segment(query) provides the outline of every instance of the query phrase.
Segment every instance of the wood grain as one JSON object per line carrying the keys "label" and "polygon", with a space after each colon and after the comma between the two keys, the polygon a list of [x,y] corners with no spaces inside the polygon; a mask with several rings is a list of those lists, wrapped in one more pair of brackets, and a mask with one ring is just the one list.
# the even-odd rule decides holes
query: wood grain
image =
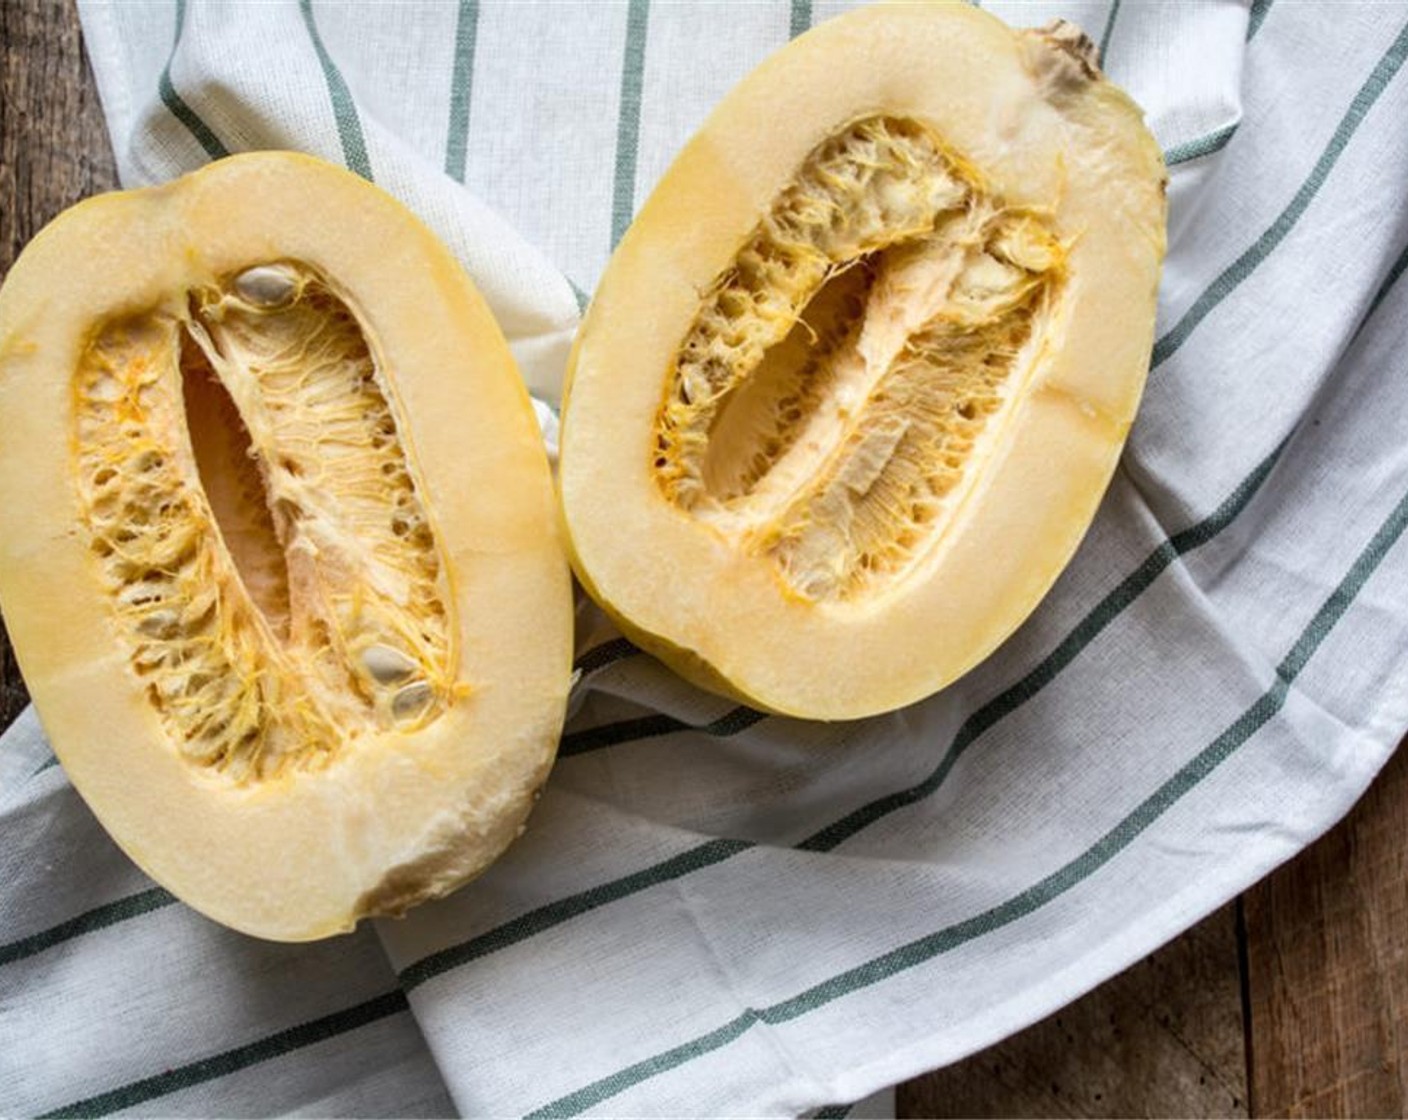
{"label": "wood grain", "polygon": [[[55,214],[83,198],[118,186],[115,164],[105,131],[95,86],[82,49],[78,21],[72,7],[49,0],[0,0],[0,275],[7,274],[19,251]],[[7,726],[28,701],[7,636],[0,621],[0,727]]]}
{"label": "wood grain", "polygon": [[1140,963],[1053,1016],[963,1062],[901,1086],[896,1097],[901,1117],[1133,1117],[1166,1116],[1239,1117],[1248,1115],[1241,989],[1235,909],[1229,905]]}
{"label": "wood grain", "polygon": [[1404,1116],[1408,1108],[1408,744],[1404,744],[1345,822],[1245,895],[1250,1021],[1251,1100],[1257,1116]]}

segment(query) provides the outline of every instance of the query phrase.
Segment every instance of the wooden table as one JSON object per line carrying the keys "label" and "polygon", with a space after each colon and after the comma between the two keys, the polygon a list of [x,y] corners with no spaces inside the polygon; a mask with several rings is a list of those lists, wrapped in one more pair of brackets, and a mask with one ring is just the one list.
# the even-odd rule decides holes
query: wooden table
{"label": "wooden table", "polygon": [[[1055,1016],[965,1062],[908,1083],[898,1092],[901,1116],[1231,1116],[1264,1115],[1403,1116],[1408,1110],[1408,767],[1408,752],[1400,751],[1349,818],[1296,860],[1158,952]],[[75,14],[54,0],[0,0],[0,272],[6,272],[22,245],[57,212],[83,198],[118,184]],[[0,629],[0,726],[7,725],[27,701],[6,637]]]}

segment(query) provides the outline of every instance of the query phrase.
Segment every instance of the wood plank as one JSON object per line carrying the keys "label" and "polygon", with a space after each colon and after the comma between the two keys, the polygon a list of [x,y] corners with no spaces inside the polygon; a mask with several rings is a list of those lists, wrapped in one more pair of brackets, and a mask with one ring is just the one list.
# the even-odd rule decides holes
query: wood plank
{"label": "wood plank", "polygon": [[1131,1117],[1185,1115],[1232,1117],[1247,1116],[1245,1049],[1235,907],[1227,906],[1144,960],[1051,1017],[969,1059],[900,1086],[896,1105],[900,1117]]}
{"label": "wood plank", "polygon": [[[117,174],[94,85],[82,47],[76,14],[69,4],[59,5],[50,0],[0,0],[0,275],[7,274],[20,249],[57,213],[83,198],[117,186]],[[0,728],[8,725],[28,701],[6,633],[0,621]]]}
{"label": "wood plank", "polygon": [[1250,1023],[1251,1099],[1255,1116],[1402,1117],[1408,1109],[1408,751],[1401,747],[1358,806],[1329,834],[1245,895]]}

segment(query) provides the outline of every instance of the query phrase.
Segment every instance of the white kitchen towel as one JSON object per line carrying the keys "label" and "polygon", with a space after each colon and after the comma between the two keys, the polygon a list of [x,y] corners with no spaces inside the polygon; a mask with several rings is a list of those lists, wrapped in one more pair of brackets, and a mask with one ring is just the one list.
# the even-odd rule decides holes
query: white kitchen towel
{"label": "white kitchen towel", "polygon": [[[1072,0],[1029,3],[984,4],[1017,25],[1070,17],[1102,44],[1108,72],[1145,107],[1171,167],[1170,241],[1151,380],[1129,447],[1090,534],[1045,604],[987,663],[941,694],[891,716],[833,726],[765,716],[690,688],[582,612],[580,683],[559,763],[526,837],[486,877],[444,902],[325,945],[267,946],[214,927],[143,878],[103,836],[52,761],[31,712],[4,737],[0,760],[0,1113],[487,1115],[843,1115],[845,1102],[983,1047],[1079,996],[1216,908],[1329,828],[1366,788],[1408,725],[1408,541],[1408,283],[1399,282],[1408,258],[1408,4]],[[406,200],[451,244],[499,314],[534,390],[551,401],[575,316],[636,205],[724,91],[772,49],[846,5],[818,1],[386,3],[79,0],[82,20],[124,182],[144,185],[251,146],[297,147],[344,163]]]}

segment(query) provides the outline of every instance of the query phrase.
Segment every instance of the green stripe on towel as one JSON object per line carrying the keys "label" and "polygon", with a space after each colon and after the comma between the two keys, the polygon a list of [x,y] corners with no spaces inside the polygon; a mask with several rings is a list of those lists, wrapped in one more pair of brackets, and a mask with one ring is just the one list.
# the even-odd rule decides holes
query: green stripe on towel
{"label": "green stripe on towel", "polygon": [[299,9],[323,71],[343,152],[344,163],[351,170],[372,182],[374,178],[358,113],[349,89],[340,71],[327,51],[318,32],[310,0],[299,0]]}
{"label": "green stripe on towel", "polygon": [[1228,142],[1237,130],[1238,124],[1233,123],[1215,131],[1169,148],[1164,154],[1165,164],[1170,167],[1197,159],[1220,151]]}
{"label": "green stripe on towel", "polygon": [[321,1017],[213,1056],[168,1069],[159,1074],[42,1114],[40,1120],[59,1117],[97,1117],[132,1108],[179,1090],[221,1078],[266,1061],[355,1030],[409,1009],[404,993],[396,990],[372,998],[350,1008]]}
{"label": "green stripe on towel", "polygon": [[1405,25],[1354,98],[1309,175],[1288,205],[1262,235],[1214,280],[1168,332],[1154,345],[1152,367],[1160,366],[1177,351],[1203,319],[1246,280],[1292,230],[1306,211],[1369,111],[1408,58],[1408,25]]}
{"label": "green stripe on towel", "polygon": [[454,59],[445,161],[445,173],[459,182],[464,183],[468,135],[468,127],[473,85],[473,77],[479,10],[478,0],[460,0],[456,26]]}
{"label": "green stripe on towel", "polygon": [[456,967],[519,943],[569,920],[661,883],[681,878],[698,870],[721,863],[755,846],[746,840],[716,839],[686,850],[678,855],[634,873],[527,912],[479,936],[432,954],[401,971],[397,977],[406,992]]}
{"label": "green stripe on towel", "polygon": [[693,731],[717,738],[725,738],[740,734],[766,718],[766,714],[745,706],[738,706],[713,721],[702,724],[690,724],[665,714],[654,714],[638,718],[618,721],[571,733],[563,737],[558,752],[559,757],[568,757],[622,744],[684,731]]}
{"label": "green stripe on towel", "polygon": [[1274,0],[1252,0],[1248,20],[1246,35],[1246,41],[1249,42],[1255,37],[1273,4]]}
{"label": "green stripe on towel", "polygon": [[1371,300],[1365,312],[1359,329],[1355,333],[1355,338],[1364,325],[1375,313],[1383,301],[1408,268],[1408,245],[1405,245],[1387,273],[1379,288]]}
{"label": "green stripe on towel", "polygon": [[813,15],[812,0],[791,0],[789,26],[789,39],[793,39],[809,30],[812,25]]}
{"label": "green stripe on towel", "polygon": [[1108,15],[1098,48],[1098,63],[1102,70],[1108,73],[1107,60],[1109,46],[1121,5],[1121,0],[1112,0]]}
{"label": "green stripe on towel", "polygon": [[649,0],[630,0],[627,17],[626,39],[623,59],[619,102],[611,228],[611,247],[615,247],[629,225],[634,213],[634,196],[642,102],[644,65],[649,16]]}
{"label": "green stripe on towel", "polygon": [[81,935],[99,930],[134,917],[173,905],[177,900],[169,893],[158,886],[88,910],[75,917],[28,936],[0,945],[0,966],[7,965],[33,956]]}
{"label": "green stripe on towel", "polygon": [[229,156],[229,151],[206,123],[175,90],[171,77],[171,69],[184,31],[186,0],[175,0],[175,30],[171,52],[159,78],[159,95],[164,105],[186,128],[201,146],[211,160]]}

